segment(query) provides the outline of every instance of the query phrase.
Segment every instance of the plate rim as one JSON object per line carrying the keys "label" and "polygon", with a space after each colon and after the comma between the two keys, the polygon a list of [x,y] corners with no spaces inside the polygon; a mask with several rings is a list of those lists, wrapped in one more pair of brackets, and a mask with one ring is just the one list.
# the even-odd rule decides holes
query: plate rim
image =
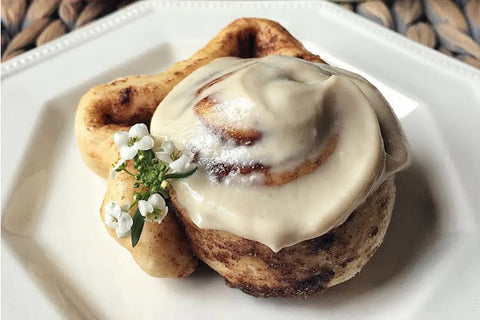
{"label": "plate rim", "polygon": [[307,8],[311,9],[320,8],[332,11],[336,16],[347,16],[352,25],[361,25],[364,29],[369,31],[377,37],[380,37],[387,41],[395,41],[398,47],[412,54],[428,63],[435,64],[459,75],[473,79],[480,80],[480,71],[474,67],[415,42],[394,31],[379,25],[367,19],[327,1],[313,1],[309,0],[291,1],[212,1],[154,0],[147,0],[134,3],[122,9],[103,17],[80,29],[76,30],[46,44],[28,51],[1,64],[0,71],[2,80],[57,54],[71,49],[75,46],[99,36],[125,22],[131,21],[145,14],[150,10],[163,7],[167,8],[190,9],[200,8],[205,9],[246,8],[250,7],[261,9],[277,8],[294,9]]}
{"label": "plate rim", "polygon": [[[468,79],[480,79],[480,72],[474,68],[447,56],[409,40],[401,35],[377,25],[355,14],[329,3],[308,1],[290,2],[224,2],[210,2],[156,1],[150,0],[137,3],[116,13],[103,18],[87,27],[70,34],[47,45],[53,47],[52,52],[48,51],[44,56],[40,53],[30,59],[26,59],[24,63],[14,66],[12,70],[6,72],[6,77],[14,75],[65,51],[69,50],[90,40],[102,35],[122,23],[141,18],[150,10],[162,8],[191,9],[200,8],[205,9],[258,8],[264,9],[275,8],[315,8],[324,9],[350,20],[353,25],[361,26],[363,31],[372,32],[376,30],[383,35],[381,41],[395,42],[396,48],[409,55],[413,59],[418,59],[427,65],[433,65],[437,68],[446,67],[448,72],[457,72],[456,76],[463,76]],[[73,37],[74,33],[83,34],[76,42],[69,41],[63,46],[55,46],[56,42],[62,43],[69,37]],[[108,22],[118,16],[124,16],[117,24]],[[445,62],[443,66],[435,63],[435,57]],[[138,10],[130,14],[125,13],[129,10],[135,11],[131,8],[139,7],[143,8]],[[38,288],[38,281],[30,279],[33,284]],[[5,250],[4,239],[2,234],[2,249]],[[14,59],[24,59],[22,55]],[[459,68],[464,71],[455,71]],[[29,51],[23,55],[29,55]]]}

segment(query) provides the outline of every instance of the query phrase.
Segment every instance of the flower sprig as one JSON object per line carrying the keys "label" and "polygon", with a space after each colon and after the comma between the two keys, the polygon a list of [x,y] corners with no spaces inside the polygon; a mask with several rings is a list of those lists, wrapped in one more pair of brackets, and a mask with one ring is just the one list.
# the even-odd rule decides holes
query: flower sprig
{"label": "flower sprig", "polygon": [[[170,186],[168,180],[188,177],[196,172],[196,167],[192,162],[194,157],[190,151],[179,151],[171,141],[164,140],[161,147],[155,147],[154,139],[150,136],[146,124],[140,123],[131,127],[129,131],[122,131],[114,133],[114,141],[119,148],[120,158],[113,166],[112,177],[118,172],[123,171],[136,179],[133,186],[136,190],[133,199],[133,203],[123,208],[111,201],[107,205],[105,211],[105,222],[108,227],[115,230],[118,238],[122,238],[131,234],[132,247],[136,246],[140,238],[145,221],[153,223],[161,223],[168,213],[168,209],[165,200],[169,198],[168,190]],[[127,213],[136,207],[133,217]],[[129,165],[132,161],[134,170]]]}

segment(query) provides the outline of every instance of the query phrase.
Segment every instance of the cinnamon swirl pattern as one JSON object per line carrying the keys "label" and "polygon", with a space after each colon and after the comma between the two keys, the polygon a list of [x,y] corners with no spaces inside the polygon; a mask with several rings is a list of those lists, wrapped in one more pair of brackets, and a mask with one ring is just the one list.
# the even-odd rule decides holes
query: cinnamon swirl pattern
{"label": "cinnamon swirl pattern", "polygon": [[343,223],[352,211],[362,203],[366,197],[391,175],[408,164],[409,158],[405,139],[397,120],[386,101],[372,85],[357,75],[327,65],[284,56],[269,56],[254,59],[220,58],[197,70],[178,84],[160,104],[151,120],[151,132],[156,139],[166,138],[173,141],[179,148],[192,150],[199,169],[197,174],[174,184],[176,198],[198,228],[221,230],[264,244],[276,252],[283,248],[324,234]]}

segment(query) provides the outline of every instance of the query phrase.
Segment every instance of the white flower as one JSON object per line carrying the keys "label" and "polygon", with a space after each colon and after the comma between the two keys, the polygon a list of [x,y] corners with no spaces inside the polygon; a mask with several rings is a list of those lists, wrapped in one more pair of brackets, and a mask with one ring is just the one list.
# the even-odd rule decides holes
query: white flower
{"label": "white flower", "polygon": [[105,224],[110,228],[116,231],[117,238],[123,238],[129,235],[131,228],[133,224],[133,220],[131,216],[127,212],[123,211],[119,205],[111,201],[106,204],[105,209]]}
{"label": "white flower", "polygon": [[164,140],[160,149],[155,152],[157,159],[169,165],[173,172],[174,173],[183,173],[188,172],[194,169],[196,166],[191,163],[194,157],[193,153],[189,151],[184,151],[178,159],[174,160],[179,152],[174,143],[168,140]]}
{"label": "white flower", "polygon": [[191,163],[194,157],[194,154],[189,151],[184,151],[180,157],[176,160],[174,161],[169,164],[170,167],[173,171],[173,173],[183,173],[188,172],[194,169],[195,169],[195,165]]}
{"label": "white flower", "polygon": [[[120,155],[121,159],[125,160],[129,160],[134,158],[137,154],[139,150],[147,150],[151,149],[154,145],[154,140],[149,134],[147,126],[142,123],[133,125],[128,132],[124,131],[119,131],[114,134],[114,142],[119,146],[120,150]],[[133,144],[130,142],[134,141]]]}
{"label": "white flower", "polygon": [[148,201],[142,200],[138,200],[138,208],[142,216],[147,218],[148,221],[156,222],[161,223],[166,216],[168,212],[168,208],[163,197],[159,193],[155,193],[149,196]]}
{"label": "white flower", "polygon": [[167,164],[173,161],[171,157],[172,153],[178,152],[175,146],[172,141],[165,140],[162,144],[160,151],[154,153],[156,154],[157,159]]}
{"label": "white flower", "polygon": [[133,159],[137,154],[139,150],[148,150],[153,148],[154,144],[154,140],[149,134],[147,126],[143,123],[139,123],[131,127],[128,132],[126,131],[119,131],[115,133],[113,139],[119,148],[120,152],[120,160],[116,163],[111,172],[110,178],[113,178],[116,170],[128,160]]}

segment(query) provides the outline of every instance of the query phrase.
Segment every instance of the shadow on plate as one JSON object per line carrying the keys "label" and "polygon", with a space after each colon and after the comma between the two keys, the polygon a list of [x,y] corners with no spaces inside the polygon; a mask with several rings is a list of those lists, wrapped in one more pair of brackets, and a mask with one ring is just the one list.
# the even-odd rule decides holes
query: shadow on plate
{"label": "shadow on plate", "polygon": [[[86,301],[68,275],[68,271],[61,268],[52,256],[51,258],[45,250],[30,238],[16,235],[6,230],[2,230],[2,243],[12,247],[16,256],[24,265],[29,274],[35,279],[36,283],[51,301],[62,311],[63,315],[73,319],[105,319],[105,315],[102,315],[100,309],[94,310]],[[9,276],[2,274],[2,278]]]}

